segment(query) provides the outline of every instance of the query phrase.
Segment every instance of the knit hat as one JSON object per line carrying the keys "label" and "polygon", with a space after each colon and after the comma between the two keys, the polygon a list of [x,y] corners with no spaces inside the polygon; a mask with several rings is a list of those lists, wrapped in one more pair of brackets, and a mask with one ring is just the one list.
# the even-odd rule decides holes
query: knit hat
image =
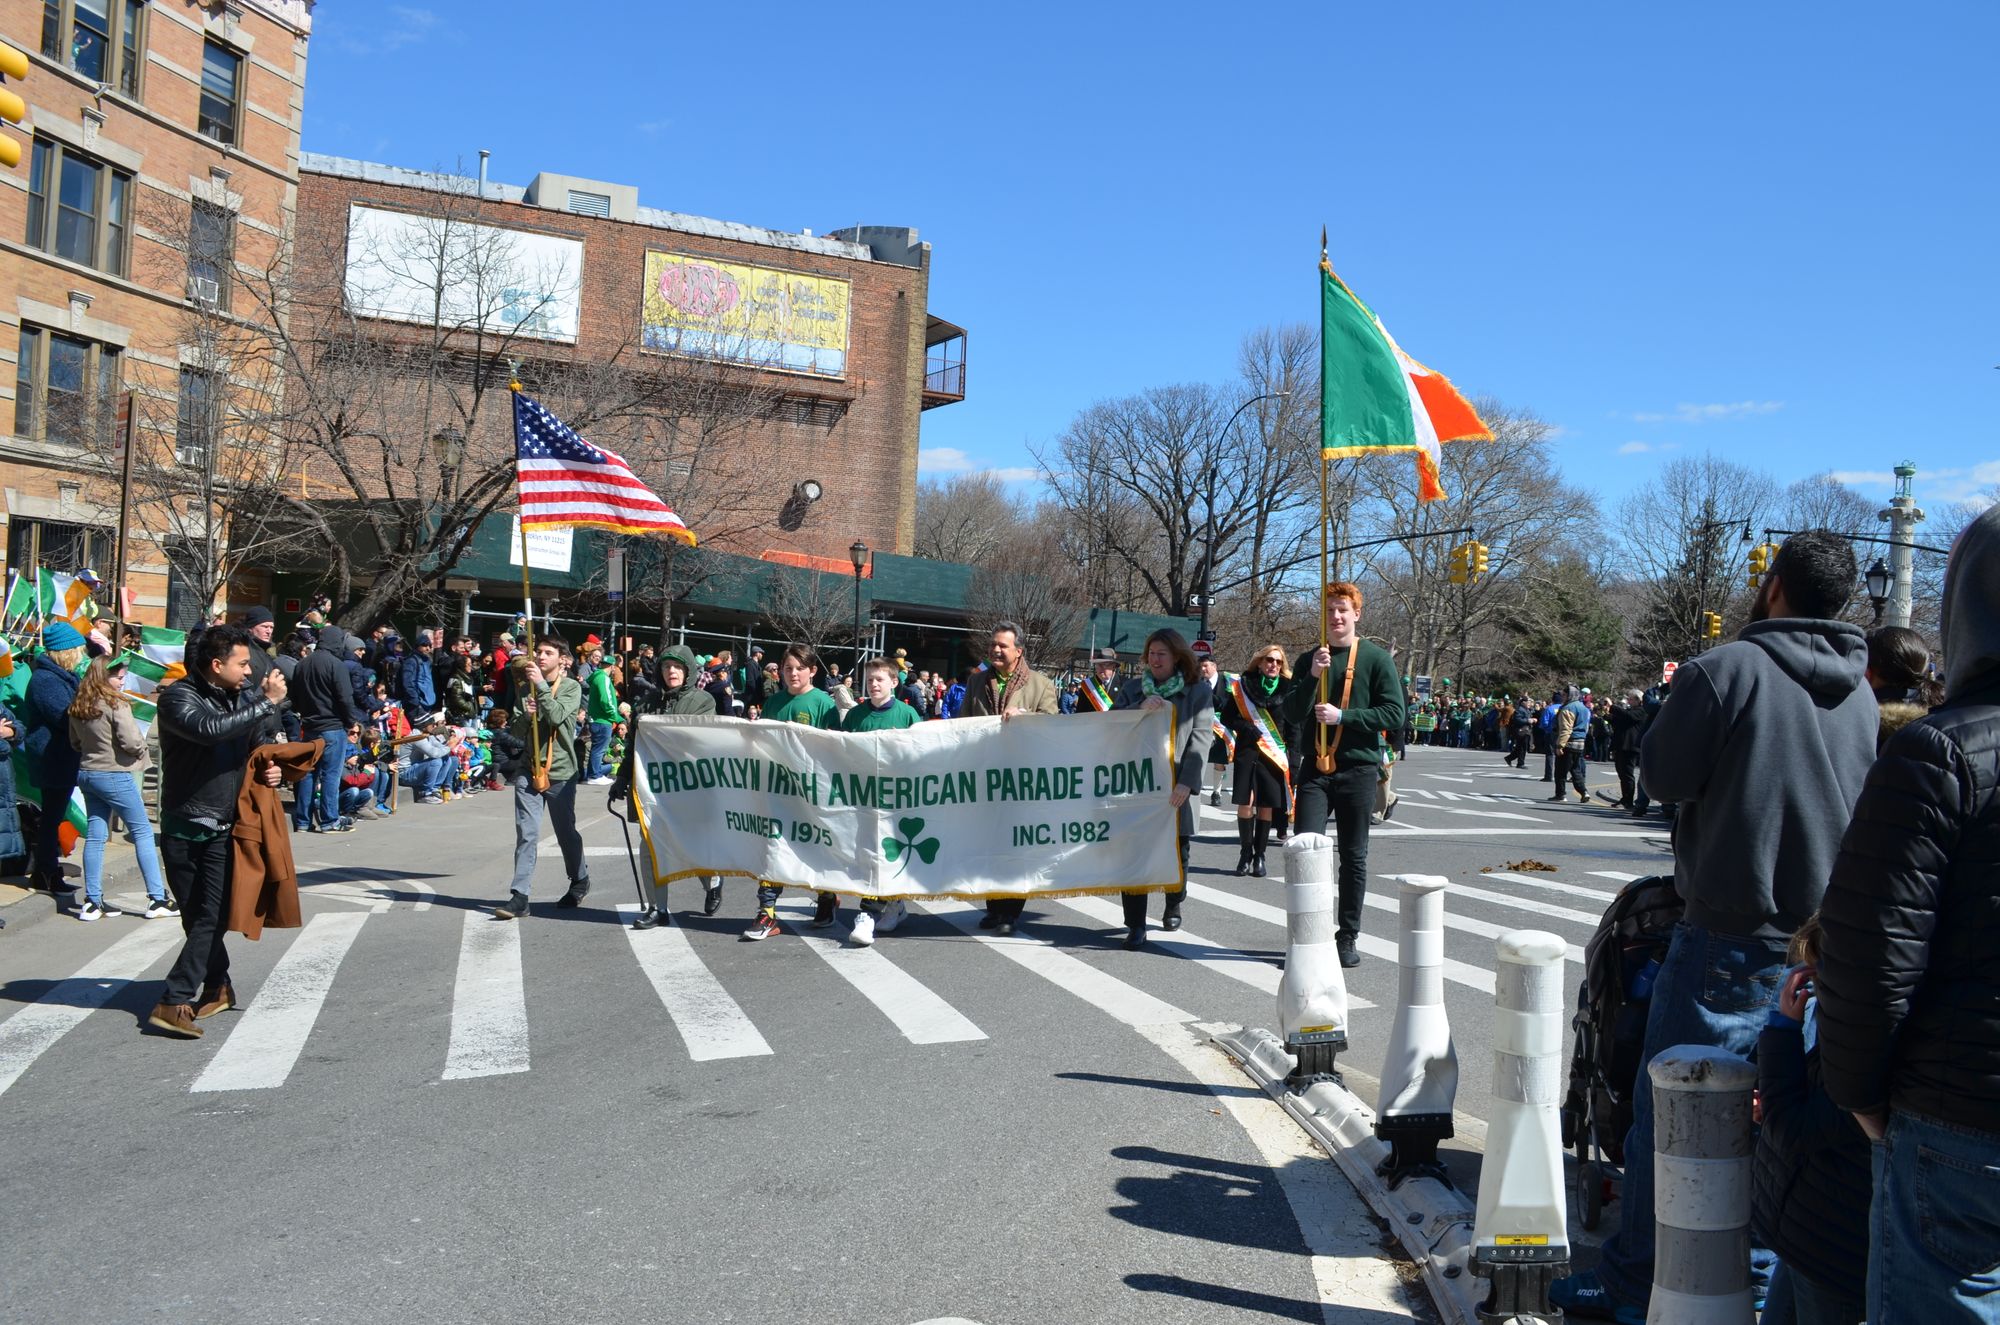
{"label": "knit hat", "polygon": [[275,619],[273,612],[267,607],[260,605],[249,608],[243,615],[243,624],[247,627],[253,627],[264,624],[274,623]]}
{"label": "knit hat", "polygon": [[45,625],[41,633],[42,644],[44,649],[52,652],[86,647],[85,637],[69,623],[62,621],[53,621]]}

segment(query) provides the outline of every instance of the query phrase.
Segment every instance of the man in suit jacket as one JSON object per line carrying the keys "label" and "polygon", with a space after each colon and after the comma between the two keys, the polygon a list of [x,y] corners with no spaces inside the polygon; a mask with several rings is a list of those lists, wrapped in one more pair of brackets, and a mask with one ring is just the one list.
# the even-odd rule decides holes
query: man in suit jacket
{"label": "man in suit jacket", "polygon": [[[1060,710],[1055,684],[1027,665],[1021,628],[1011,621],[1002,621],[992,629],[988,668],[976,674],[967,689],[959,717],[999,716],[1005,719],[1031,713],[1058,714]],[[1025,905],[1025,898],[998,898],[987,901],[987,914],[979,925],[1003,935],[1013,934]]]}

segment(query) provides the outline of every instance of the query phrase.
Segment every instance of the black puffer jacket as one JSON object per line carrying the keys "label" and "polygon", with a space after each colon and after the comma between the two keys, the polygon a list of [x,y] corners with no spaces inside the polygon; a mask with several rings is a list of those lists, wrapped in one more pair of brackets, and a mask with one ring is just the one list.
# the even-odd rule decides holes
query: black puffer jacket
{"label": "black puffer jacket", "polygon": [[259,692],[244,690],[229,693],[191,675],[159,691],[157,719],[162,756],[160,803],[163,821],[168,815],[213,829],[222,829],[234,822],[238,795],[251,748],[276,719],[277,708]]}
{"label": "black puffer jacket", "polygon": [[2000,1134],[2000,797],[2000,668],[1895,735],[1871,770],[1841,846],[1820,912],[1825,931],[1817,980],[1823,1080],[1833,1100],[1849,1110],[1874,1111],[1886,1105],[1949,1124]]}
{"label": "black puffer jacket", "polygon": [[1857,1122],[1820,1089],[1819,1053],[1807,1053],[1800,1028],[1773,1026],[1762,1032],[1757,1048],[1758,1078],[1763,1117],[1754,1152],[1752,1224],[1759,1245],[1772,1249],[1786,1265],[1822,1286],[1859,1300],[1865,1294],[1872,1181],[1870,1144]]}

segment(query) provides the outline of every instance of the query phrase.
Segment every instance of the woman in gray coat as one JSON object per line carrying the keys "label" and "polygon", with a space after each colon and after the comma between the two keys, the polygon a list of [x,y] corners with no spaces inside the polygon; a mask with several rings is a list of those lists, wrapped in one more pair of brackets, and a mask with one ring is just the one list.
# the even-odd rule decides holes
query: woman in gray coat
{"label": "woman in gray coat", "polygon": [[[1111,710],[1170,707],[1174,710],[1172,761],[1175,775],[1169,798],[1178,811],[1177,835],[1182,882],[1181,887],[1166,894],[1163,927],[1170,931],[1180,928],[1190,841],[1195,832],[1204,760],[1212,734],[1213,690],[1201,677],[1199,667],[1184,637],[1171,628],[1154,632],[1146,642],[1144,671],[1122,683]],[[1136,949],[1144,945],[1146,930],[1146,893],[1128,891],[1122,898],[1127,929],[1126,949]]]}

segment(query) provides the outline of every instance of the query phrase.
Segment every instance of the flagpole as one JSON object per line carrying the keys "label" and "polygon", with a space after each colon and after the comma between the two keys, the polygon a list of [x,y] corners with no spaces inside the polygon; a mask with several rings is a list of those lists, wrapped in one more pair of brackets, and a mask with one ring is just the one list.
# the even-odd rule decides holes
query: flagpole
{"label": "flagpole", "polygon": [[[1325,455],[1325,438],[1323,432],[1319,465],[1319,499],[1320,586],[1319,603],[1320,649],[1327,650],[1329,643],[1326,591],[1329,571],[1328,525],[1331,517],[1329,491],[1329,462]],[[1326,725],[1314,723],[1316,763],[1323,763],[1329,753]],[[1317,682],[1317,703],[1324,706],[1328,701],[1331,666],[1321,670]],[[1322,274],[1320,295],[1323,304],[1325,273],[1329,271],[1326,229],[1323,225],[1320,266]],[[1320,374],[1320,413],[1323,429],[1325,418],[1325,374],[1323,370]],[[1322,355],[1325,351],[1326,318],[1322,308]]]}
{"label": "flagpole", "polygon": [[[516,468],[517,524],[519,528],[524,606],[524,631],[530,665],[538,670],[532,613],[532,595],[527,534],[524,504],[521,499],[518,459]],[[537,707],[530,707],[531,745],[529,753],[530,786],[533,782],[532,772],[541,754]],[[518,410],[518,397],[523,388],[519,380],[511,380],[509,385],[514,405]],[[532,699],[532,683],[527,697]]]}

